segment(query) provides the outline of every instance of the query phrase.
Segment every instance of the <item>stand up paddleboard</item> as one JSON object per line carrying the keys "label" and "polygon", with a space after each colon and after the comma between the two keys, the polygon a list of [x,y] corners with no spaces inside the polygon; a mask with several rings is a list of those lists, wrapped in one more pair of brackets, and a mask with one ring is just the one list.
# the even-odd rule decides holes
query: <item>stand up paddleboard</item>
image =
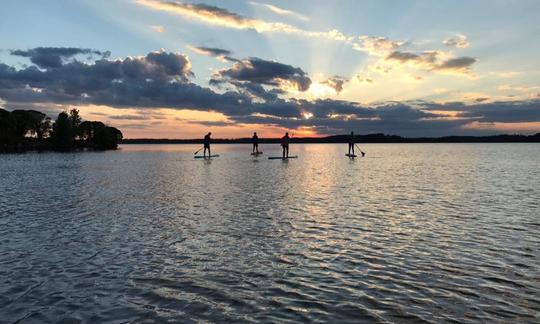
{"label": "stand up paddleboard", "polygon": [[284,157],[286,158],[279,156],[275,156],[267,158],[271,160],[278,159],[283,160],[296,158],[299,156],[294,156]]}
{"label": "stand up paddleboard", "polygon": [[255,152],[251,153],[251,155],[256,156],[261,155],[259,154],[263,154],[263,152]]}
{"label": "stand up paddleboard", "polygon": [[217,154],[209,156],[207,156],[197,155],[193,157],[197,159],[206,158],[210,158],[219,157],[219,155]]}
{"label": "stand up paddleboard", "polygon": [[345,154],[345,156],[352,158],[357,157],[357,155],[355,154]]}

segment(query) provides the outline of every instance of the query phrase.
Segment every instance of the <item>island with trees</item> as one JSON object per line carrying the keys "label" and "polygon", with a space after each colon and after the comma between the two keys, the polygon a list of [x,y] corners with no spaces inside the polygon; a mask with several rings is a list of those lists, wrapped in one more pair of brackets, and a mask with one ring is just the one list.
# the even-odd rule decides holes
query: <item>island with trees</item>
{"label": "island with trees", "polygon": [[10,112],[0,108],[0,153],[24,152],[33,150],[38,151],[56,151],[65,152],[85,150],[105,150],[116,149],[123,136],[120,130],[106,125],[99,121],[83,121],[77,109],[59,113],[54,122],[43,113],[35,110],[14,110]]}

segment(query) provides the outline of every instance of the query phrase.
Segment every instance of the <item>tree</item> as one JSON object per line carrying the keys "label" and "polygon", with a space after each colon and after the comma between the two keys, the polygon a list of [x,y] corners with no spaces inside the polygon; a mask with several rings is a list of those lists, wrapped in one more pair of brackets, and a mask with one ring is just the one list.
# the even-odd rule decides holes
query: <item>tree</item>
{"label": "tree", "polygon": [[96,121],[84,121],[79,125],[81,139],[85,141],[86,145],[91,145],[94,143],[95,137],[96,132],[100,129],[106,127],[102,122]]}
{"label": "tree", "polygon": [[120,130],[113,127],[104,126],[106,127],[100,128],[96,131],[94,141],[96,149],[104,150],[111,149],[117,149],[118,143],[122,140],[123,136]]}
{"label": "tree", "polygon": [[80,135],[80,125],[82,121],[78,110],[76,109],[71,109],[69,112],[69,121],[70,119],[73,135],[75,137],[79,137]]}
{"label": "tree", "polygon": [[15,145],[16,138],[15,137],[15,120],[11,113],[3,109],[0,109],[0,152],[8,152],[13,150]]}
{"label": "tree", "polygon": [[[51,119],[43,113],[33,110],[16,110],[12,112],[0,109],[0,152],[10,152],[20,150],[36,149],[40,150],[49,147],[61,151],[68,151],[80,148],[87,148],[103,150],[110,149],[116,149],[123,136],[119,130],[113,127],[108,127],[104,123],[97,121],[82,121],[78,109],[73,109],[68,112],[63,112],[58,115],[53,125]],[[43,140],[50,135],[52,147],[48,145],[48,141]],[[29,135],[37,138],[25,138]]]}
{"label": "tree", "polygon": [[[21,141],[31,129],[32,119],[31,113],[26,110],[15,110],[10,113],[14,119],[15,136],[17,141]],[[40,113],[37,110],[36,113]]]}
{"label": "tree", "polygon": [[35,130],[38,140],[42,140],[47,136],[49,135],[52,129],[52,124],[51,119],[50,117],[46,117],[40,123],[35,126],[37,126]]}
{"label": "tree", "polygon": [[50,131],[52,126],[51,123],[50,118],[45,115],[45,114],[38,111],[32,110],[25,111],[26,115],[28,131],[31,135],[36,135],[40,142]]}
{"label": "tree", "polygon": [[53,130],[51,135],[54,149],[62,151],[67,151],[72,149],[73,147],[74,136],[73,129],[70,117],[66,112],[61,112],[58,116],[53,126]]}

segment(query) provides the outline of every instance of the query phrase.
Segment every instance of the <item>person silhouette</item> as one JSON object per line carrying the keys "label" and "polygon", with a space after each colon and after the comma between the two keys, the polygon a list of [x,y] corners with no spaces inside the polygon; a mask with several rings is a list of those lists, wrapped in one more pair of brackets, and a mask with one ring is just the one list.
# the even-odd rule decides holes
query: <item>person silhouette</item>
{"label": "person silhouette", "polygon": [[206,150],[208,150],[208,156],[210,159],[211,155],[210,144],[210,140],[211,132],[208,133],[208,134],[204,136],[204,147],[203,156],[205,159],[206,155]]}
{"label": "person silhouette", "polygon": [[259,153],[258,146],[258,137],[256,132],[254,132],[252,139],[253,149],[253,153]]}
{"label": "person silhouette", "polygon": [[288,158],[289,154],[289,140],[290,140],[288,132],[287,132],[284,134],[286,135],[281,138],[281,144],[283,152],[283,158]]}
{"label": "person silhouette", "polygon": [[355,148],[354,147],[355,143],[355,139],[354,132],[351,131],[349,138],[348,145],[348,154],[351,155],[351,151],[352,151],[352,155],[356,154],[354,152]]}

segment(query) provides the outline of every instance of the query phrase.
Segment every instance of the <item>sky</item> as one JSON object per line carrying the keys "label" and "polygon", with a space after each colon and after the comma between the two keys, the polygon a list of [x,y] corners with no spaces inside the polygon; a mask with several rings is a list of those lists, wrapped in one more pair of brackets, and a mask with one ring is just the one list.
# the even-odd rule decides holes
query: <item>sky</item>
{"label": "sky", "polygon": [[54,119],[59,112],[77,108],[85,120],[100,120],[120,129],[126,138],[197,138],[210,131],[218,138],[248,137],[256,130],[261,137],[275,137],[287,131],[298,136],[320,136],[353,132],[358,134],[381,133],[413,137],[457,135],[482,135],[508,133],[532,134],[540,131],[540,26],[537,22],[540,2],[536,0],[437,0],[335,0],[260,1],[70,0],[1,0],[0,9],[0,109],[33,109],[45,112]]}

